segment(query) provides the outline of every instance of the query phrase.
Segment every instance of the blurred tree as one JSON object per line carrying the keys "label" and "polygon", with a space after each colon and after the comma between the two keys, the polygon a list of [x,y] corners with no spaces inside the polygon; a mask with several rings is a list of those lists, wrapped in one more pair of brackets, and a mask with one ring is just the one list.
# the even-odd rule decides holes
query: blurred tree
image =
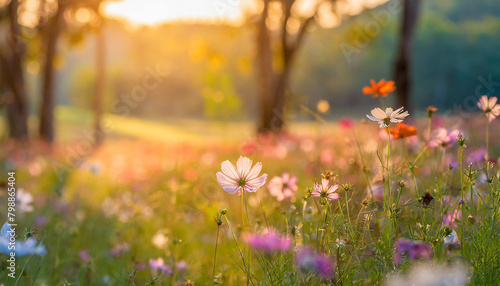
{"label": "blurred tree", "polygon": [[104,29],[105,19],[100,11],[100,7],[104,0],[88,0],[86,4],[95,14],[97,18],[97,24],[95,28],[95,70],[96,72],[94,88],[93,106],[94,114],[94,142],[97,146],[102,143],[104,139],[104,134],[101,123],[102,122],[103,106],[103,101],[105,93],[105,44]]}
{"label": "blurred tree", "polygon": [[[319,9],[327,7],[326,4],[332,12],[336,11],[336,4],[341,0],[332,0],[316,1],[315,5],[312,11],[309,15],[301,15],[303,8],[298,6],[305,4],[305,1],[293,0],[260,0],[262,8],[257,25],[257,50],[258,80],[260,88],[260,102],[259,106],[260,114],[257,128],[259,133],[272,132],[280,132],[284,126],[285,122],[285,106],[286,94],[289,87],[291,72],[298,51],[304,41],[308,28],[315,23]],[[273,32],[270,26],[272,22],[276,22],[279,40],[277,52],[272,50],[273,46],[271,36]]]}
{"label": "blurred tree", "polygon": [[55,83],[54,60],[56,54],[57,42],[64,25],[64,14],[71,0],[57,0],[57,10],[50,18],[47,25],[44,30],[45,50],[45,61],[43,71],[43,76],[42,99],[40,109],[40,119],[39,134],[42,140],[44,140],[50,143],[54,140],[54,114],[53,114],[55,102]]}
{"label": "blurred tree", "polygon": [[396,93],[397,106],[404,106],[406,110],[412,112],[413,108],[411,100],[412,85],[413,81],[412,76],[412,48],[419,10],[420,0],[404,0],[404,4],[400,32],[399,44],[397,52],[397,56],[394,67],[394,77],[397,88]]}
{"label": "blurred tree", "polygon": [[28,112],[28,100],[24,82],[23,65],[23,61],[25,53],[25,45],[21,33],[21,28],[18,21],[18,16],[19,0],[12,0],[6,7],[2,9],[2,20],[4,17],[4,11],[9,24],[9,28],[5,40],[2,44],[0,50],[0,67],[2,74],[2,86],[6,86],[10,96],[7,100],[7,111],[9,130],[9,137],[17,139],[28,139],[28,128],[27,124]]}

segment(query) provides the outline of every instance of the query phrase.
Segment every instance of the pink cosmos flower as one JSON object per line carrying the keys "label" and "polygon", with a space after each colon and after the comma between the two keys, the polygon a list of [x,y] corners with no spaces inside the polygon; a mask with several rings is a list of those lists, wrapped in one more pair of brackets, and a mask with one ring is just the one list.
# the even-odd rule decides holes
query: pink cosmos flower
{"label": "pink cosmos flower", "polygon": [[285,173],[281,176],[276,176],[271,179],[268,184],[268,188],[271,195],[275,197],[279,201],[289,198],[293,197],[295,192],[298,190],[297,182],[297,178],[295,176],[291,176],[287,173]]}
{"label": "pink cosmos flower", "polygon": [[149,266],[153,275],[161,275],[159,274],[165,275],[169,275],[173,274],[173,271],[171,267],[165,264],[163,258],[159,258],[155,259],[150,259],[149,262]]}
{"label": "pink cosmos flower", "polygon": [[119,257],[122,253],[127,252],[130,250],[130,247],[128,243],[124,242],[117,244],[114,248],[110,250],[110,255],[115,257]]}
{"label": "pink cosmos flower", "polygon": [[341,127],[345,129],[349,129],[353,127],[354,127],[354,121],[350,118],[341,118],[339,122]]}
{"label": "pink cosmos flower", "polygon": [[91,261],[90,260],[90,257],[88,252],[87,250],[83,250],[79,252],[79,257],[82,261],[87,262]]}
{"label": "pink cosmos flower", "polygon": [[292,240],[282,237],[272,230],[267,233],[263,235],[248,235],[247,242],[251,248],[258,251],[262,251],[266,252],[270,254],[280,251],[280,252],[284,252],[290,249],[292,242]]}
{"label": "pink cosmos flower", "polygon": [[456,220],[460,221],[461,217],[461,211],[455,210],[452,215],[451,213],[443,215],[443,223],[447,226],[452,228],[456,228],[457,227],[456,222]]}
{"label": "pink cosmos flower", "polygon": [[407,253],[410,259],[415,260],[422,258],[428,259],[428,260],[432,258],[432,246],[430,243],[422,242],[418,242],[402,239],[401,239],[396,242],[396,251],[394,255],[394,261],[398,264],[402,262],[401,256],[405,253]]}
{"label": "pink cosmos flower", "polygon": [[329,199],[330,200],[335,200],[339,199],[339,195],[336,191],[340,185],[336,184],[329,186],[329,180],[325,179],[322,179],[322,184],[316,183],[314,186],[314,191],[310,193],[312,196],[317,197],[325,197]]}
{"label": "pink cosmos flower", "polygon": [[478,107],[484,112],[486,117],[488,117],[488,118],[490,122],[500,115],[500,106],[497,102],[497,97],[492,97],[488,98],[485,94],[479,100],[477,104]]}
{"label": "pink cosmos flower", "polygon": [[452,146],[457,140],[457,138],[459,134],[459,130],[455,129],[456,130],[449,131],[444,128],[440,128],[434,132],[434,135],[431,140],[428,144],[429,147],[437,147],[448,148]]}
{"label": "pink cosmos flower", "polygon": [[295,256],[295,260],[298,266],[298,268],[306,272],[310,272],[311,271],[315,273],[322,278],[327,279],[331,278],[334,274],[334,270],[332,261],[326,255],[318,253],[313,252],[310,248],[304,248],[297,252]]}
{"label": "pink cosmos flower", "polygon": [[229,160],[224,161],[221,165],[222,172],[217,172],[217,179],[225,191],[231,194],[237,193],[241,195],[241,190],[243,189],[249,192],[255,192],[266,183],[267,175],[266,173],[259,177],[258,176],[262,168],[262,165],[259,161],[252,169],[252,162],[249,158],[240,156],[236,164],[236,168]]}
{"label": "pink cosmos flower", "polygon": [[[373,191],[373,199],[376,201],[383,201],[384,196],[384,192],[383,185],[381,184],[376,184],[371,186],[371,191]],[[370,188],[368,186],[368,192],[370,192]]]}

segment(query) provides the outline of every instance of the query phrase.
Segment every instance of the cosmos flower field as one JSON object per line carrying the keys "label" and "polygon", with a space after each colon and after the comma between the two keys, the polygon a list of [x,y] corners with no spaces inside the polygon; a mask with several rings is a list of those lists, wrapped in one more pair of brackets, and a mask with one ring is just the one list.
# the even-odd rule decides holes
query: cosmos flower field
{"label": "cosmos flower field", "polygon": [[[0,242],[2,261],[0,272],[4,285],[389,285],[498,285],[500,274],[500,190],[498,162],[500,151],[498,114],[500,110],[495,98],[481,97],[476,112],[467,117],[443,114],[431,106],[418,118],[401,107],[367,110],[367,118],[347,118],[331,123],[318,122],[277,135],[265,134],[232,142],[197,144],[167,144],[144,140],[111,139],[89,156],[69,166],[67,148],[60,146],[49,150],[45,145],[33,143],[28,148],[6,141],[2,147],[2,184],[8,189],[8,172],[16,171],[17,279],[8,279],[7,251],[9,224],[3,224]],[[390,84],[374,82],[362,91],[383,100],[394,89]],[[3,219],[7,217],[7,204],[0,207]],[[2,192],[2,202],[7,202],[7,192]]]}

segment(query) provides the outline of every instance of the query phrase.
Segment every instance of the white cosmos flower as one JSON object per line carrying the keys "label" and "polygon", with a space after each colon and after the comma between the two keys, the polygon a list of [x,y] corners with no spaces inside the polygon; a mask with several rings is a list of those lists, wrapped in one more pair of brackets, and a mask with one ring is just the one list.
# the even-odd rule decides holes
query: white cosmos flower
{"label": "white cosmos flower", "polygon": [[492,97],[488,98],[485,94],[479,100],[477,104],[478,106],[485,114],[489,119],[490,122],[500,115],[500,105],[497,104],[497,97]]}
{"label": "white cosmos flower", "polygon": [[391,123],[400,123],[410,114],[406,111],[403,112],[403,107],[402,107],[394,111],[392,108],[386,108],[385,112],[381,109],[380,108],[376,108],[371,111],[372,117],[371,115],[367,115],[368,118],[373,121],[378,122],[379,122],[380,126],[380,128],[386,128]]}
{"label": "white cosmos flower", "polygon": [[239,195],[242,188],[249,192],[255,192],[266,183],[267,175],[266,173],[259,177],[258,176],[262,168],[262,164],[259,161],[252,169],[252,162],[249,158],[240,156],[236,164],[236,168],[229,160],[224,161],[221,165],[222,172],[217,172],[217,179],[225,191],[231,194],[238,192]]}

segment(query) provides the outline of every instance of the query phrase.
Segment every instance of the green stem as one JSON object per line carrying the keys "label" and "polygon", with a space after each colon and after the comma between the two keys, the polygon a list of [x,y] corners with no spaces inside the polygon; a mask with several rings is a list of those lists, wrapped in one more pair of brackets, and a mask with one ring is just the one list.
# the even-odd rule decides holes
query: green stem
{"label": "green stem", "polygon": [[[463,174],[462,170],[463,166],[463,146],[461,146],[460,145],[458,159],[459,157],[459,164],[460,182],[461,196],[462,202],[464,202],[464,193],[463,178]],[[463,218],[465,215],[465,204],[466,203],[462,203],[462,221],[460,224],[460,233],[461,231],[460,237],[460,241],[464,242],[464,233],[463,222]],[[464,248],[462,244],[461,249],[461,256],[464,257],[464,253],[463,250]]]}
{"label": "green stem", "polygon": [[216,260],[218,244],[218,240],[220,227],[218,224],[217,229],[216,241],[215,248],[214,260],[213,271],[212,277],[214,280],[215,276]]}
{"label": "green stem", "polygon": [[486,122],[487,120],[486,127],[486,150],[485,157],[486,161],[488,160],[489,156],[489,119],[490,118],[486,117]]}
{"label": "green stem", "polygon": [[353,132],[354,134],[355,139],[357,147],[359,151],[362,165],[364,177],[367,185],[370,191],[372,199],[373,199],[373,190],[372,188],[369,180],[368,177],[366,166],[364,159],[359,143],[357,136],[355,132]]}
{"label": "green stem", "polygon": [[386,167],[387,165],[386,173],[387,187],[388,193],[388,197],[389,207],[390,207],[392,195],[391,190],[390,171],[390,165],[389,167],[390,161],[390,151],[391,139],[390,130],[388,126],[387,128],[388,136],[387,155],[387,160]]}
{"label": "green stem", "polygon": [[[246,233],[250,231],[249,222],[248,209],[247,204],[244,187],[241,187],[243,205],[244,205],[245,212],[246,218],[246,222],[243,218],[244,228],[246,229]],[[247,285],[249,285],[250,281],[250,265],[251,253],[249,247],[249,246],[246,247],[247,257]]]}

